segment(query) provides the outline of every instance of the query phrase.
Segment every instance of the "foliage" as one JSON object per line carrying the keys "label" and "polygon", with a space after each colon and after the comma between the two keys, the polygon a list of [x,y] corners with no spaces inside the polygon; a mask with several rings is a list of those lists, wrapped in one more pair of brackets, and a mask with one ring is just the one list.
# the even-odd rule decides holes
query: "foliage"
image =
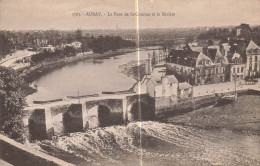
{"label": "foliage", "polygon": [[[77,51],[76,50],[74,47],[70,46],[66,46],[63,51],[63,54],[66,56],[75,56]],[[57,53],[56,51],[55,53]]]}
{"label": "foliage", "polygon": [[71,48],[69,47],[68,49],[66,46],[63,52],[59,50],[57,50],[54,52],[46,52],[35,54],[31,56],[31,62],[36,63],[36,64],[46,60],[52,60],[60,58],[64,58],[66,56],[74,56],[76,55],[76,51],[73,47]]}
{"label": "foliage", "polygon": [[8,54],[8,52],[9,54],[12,46],[7,38],[2,34],[0,34],[0,58],[4,55]]}
{"label": "foliage", "polygon": [[121,37],[117,36],[106,36],[100,35],[100,36],[96,38],[92,36],[90,39],[89,47],[93,50],[94,53],[103,53],[111,50],[112,51],[113,51],[120,48],[131,47],[135,46],[135,43],[128,41],[122,39]]}
{"label": "foliage", "polygon": [[206,32],[202,33],[198,36],[198,39],[221,39],[226,38],[231,36],[231,31],[230,33],[229,29],[225,28],[213,28],[215,29],[210,29]]}
{"label": "foliage", "polygon": [[174,45],[174,41],[172,40],[166,40],[168,41],[164,41],[163,46],[163,48],[164,50],[169,49]]}
{"label": "foliage", "polygon": [[24,103],[25,103],[21,88],[23,82],[17,73],[11,68],[1,67],[0,65],[0,130],[10,137],[11,138],[21,142],[24,140],[23,133],[24,125],[23,127],[22,116]]}

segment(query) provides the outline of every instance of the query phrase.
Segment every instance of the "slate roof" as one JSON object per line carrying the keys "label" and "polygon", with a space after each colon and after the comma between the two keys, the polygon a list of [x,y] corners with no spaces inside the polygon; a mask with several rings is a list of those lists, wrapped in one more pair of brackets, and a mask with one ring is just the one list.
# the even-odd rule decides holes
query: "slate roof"
{"label": "slate roof", "polygon": [[237,28],[246,29],[252,30],[251,29],[249,25],[250,24],[242,24],[238,26],[237,27]]}
{"label": "slate roof", "polygon": [[184,66],[195,67],[197,58],[198,58],[199,54],[199,52],[183,50],[171,50],[171,53],[170,51],[168,62],[179,64]]}
{"label": "slate roof", "polygon": [[208,48],[208,55],[207,56],[214,62],[216,57],[217,49],[213,48],[209,49],[211,48]]}

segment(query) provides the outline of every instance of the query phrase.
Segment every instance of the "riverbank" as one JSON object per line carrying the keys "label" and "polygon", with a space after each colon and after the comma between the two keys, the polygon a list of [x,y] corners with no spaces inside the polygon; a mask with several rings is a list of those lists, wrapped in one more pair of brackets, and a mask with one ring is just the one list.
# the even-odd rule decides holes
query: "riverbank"
{"label": "riverbank", "polygon": [[25,68],[17,70],[20,76],[23,77],[26,82],[30,83],[39,78],[43,75],[57,68],[59,68],[69,64],[73,64],[81,61],[93,59],[93,60],[97,59],[101,59],[108,58],[128,53],[134,52],[137,50],[134,48],[126,48],[122,49],[119,49],[113,52],[109,52],[102,54],[94,54],[88,55],[78,54],[77,56],[64,58],[56,60],[57,61],[44,61],[41,63],[34,66],[25,67]]}
{"label": "riverbank", "polygon": [[142,79],[145,74],[145,60],[139,61],[139,66],[136,60],[132,60],[134,61],[131,61],[125,64],[120,65],[119,67],[120,73],[121,73],[136,80],[137,81],[143,80]]}

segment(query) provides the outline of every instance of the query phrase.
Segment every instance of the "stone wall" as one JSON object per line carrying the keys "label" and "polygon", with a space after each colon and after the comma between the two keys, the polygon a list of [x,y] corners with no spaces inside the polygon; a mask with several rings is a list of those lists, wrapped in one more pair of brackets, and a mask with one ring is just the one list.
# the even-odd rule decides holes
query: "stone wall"
{"label": "stone wall", "polygon": [[[165,97],[155,98],[155,114],[157,119],[163,118],[167,116],[172,116],[182,114],[188,112],[215,104],[215,94],[210,94],[212,95],[208,95],[191,98],[186,99],[172,100],[171,98],[167,97]],[[238,95],[254,94],[260,94],[260,92],[258,91],[250,90],[246,89],[244,90],[239,90],[237,91]],[[234,92],[226,92],[222,94],[227,94],[232,93]]]}
{"label": "stone wall", "polygon": [[13,165],[30,166],[73,166],[73,164],[71,164],[59,159],[52,156],[50,156],[39,151],[34,150],[29,148],[2,135],[0,135],[0,158],[5,161]]}

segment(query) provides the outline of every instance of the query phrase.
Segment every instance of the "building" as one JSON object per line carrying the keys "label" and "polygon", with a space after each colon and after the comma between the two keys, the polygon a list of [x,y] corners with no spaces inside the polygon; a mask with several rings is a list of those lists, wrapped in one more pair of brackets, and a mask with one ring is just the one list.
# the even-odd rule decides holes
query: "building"
{"label": "building", "polygon": [[259,77],[260,75],[259,76],[260,70],[260,47],[258,46],[251,40],[246,49],[247,62],[246,65],[246,75],[250,76],[254,76]]}
{"label": "building", "polygon": [[191,47],[198,47],[198,42],[192,42],[187,44],[190,46]]}
{"label": "building", "polygon": [[223,82],[227,81],[229,75],[228,64],[227,60],[225,56],[221,54],[219,50],[214,48],[215,49],[210,49],[204,50],[207,55],[203,54],[202,52],[198,52],[185,50],[172,50],[167,59],[167,74],[174,74],[180,82],[187,82],[192,85],[199,85],[216,83]]}
{"label": "building", "polygon": [[247,64],[243,63],[243,59],[240,55],[239,53],[234,53],[232,58],[232,62],[229,64],[231,65],[230,70],[231,68],[230,73],[230,81],[235,81],[242,82],[243,79],[244,81],[245,75],[245,71],[246,65]]}
{"label": "building", "polygon": [[179,99],[188,99],[192,98],[193,92],[193,87],[189,84],[186,82],[179,83],[179,82],[174,75],[165,75],[167,76],[162,76],[161,79],[151,76],[149,80],[147,81],[146,86],[146,91],[150,97],[154,97],[155,101],[156,108],[165,107],[163,106],[168,106],[171,104],[178,103]]}
{"label": "building", "polygon": [[237,37],[248,38],[250,34],[251,30],[251,27],[250,29],[249,24],[240,23],[242,24],[238,26],[235,28],[236,35]]}
{"label": "building", "polygon": [[82,45],[82,43],[77,41],[75,41],[69,44],[62,44],[62,46],[63,48],[68,47],[74,47],[76,49],[80,49]]}
{"label": "building", "polygon": [[51,46],[53,45],[49,45],[45,47],[40,47],[38,50],[38,52],[42,53],[47,52],[54,52],[55,51],[55,47]]}
{"label": "building", "polygon": [[201,54],[203,59],[205,59],[203,63],[203,61],[198,61],[202,58],[198,58],[197,62],[198,64],[196,70],[195,69],[196,75],[195,84],[199,85],[200,84],[210,84],[223,82],[228,81],[229,77],[229,70],[228,61],[226,57],[220,53],[220,51],[216,48],[207,48],[205,52],[205,54]]}
{"label": "building", "polygon": [[72,46],[77,49],[80,49],[82,44],[81,42],[75,41],[71,43],[71,47]]}
{"label": "building", "polygon": [[149,95],[150,96],[155,98],[162,97],[169,97],[173,99],[177,100],[178,96],[178,86],[179,82],[178,81],[174,75],[167,75],[169,76],[164,76],[159,79],[157,78],[151,77],[151,79],[147,81],[147,92]]}

